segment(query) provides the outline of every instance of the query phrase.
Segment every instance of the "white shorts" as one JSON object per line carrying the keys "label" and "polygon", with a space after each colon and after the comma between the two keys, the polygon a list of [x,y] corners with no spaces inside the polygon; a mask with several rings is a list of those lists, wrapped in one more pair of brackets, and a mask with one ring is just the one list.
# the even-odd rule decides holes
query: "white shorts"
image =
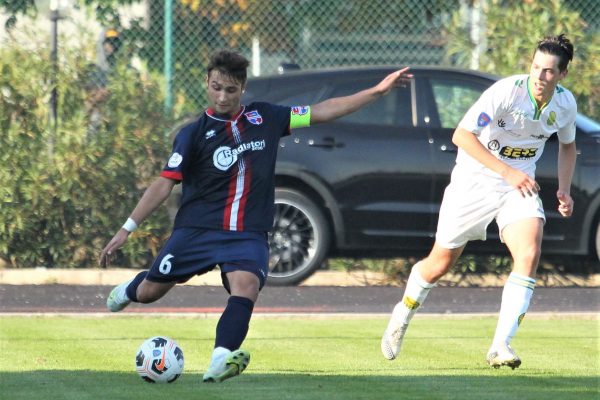
{"label": "white shorts", "polygon": [[494,218],[499,228],[501,242],[503,242],[502,234],[503,228],[514,222],[527,218],[540,218],[545,222],[545,216],[542,202],[538,195],[523,197],[517,189],[507,189],[506,184],[498,184],[479,174],[466,179],[453,179],[446,189],[440,210],[436,236],[436,242],[442,247],[450,249],[461,247],[471,240],[486,240],[486,229]]}

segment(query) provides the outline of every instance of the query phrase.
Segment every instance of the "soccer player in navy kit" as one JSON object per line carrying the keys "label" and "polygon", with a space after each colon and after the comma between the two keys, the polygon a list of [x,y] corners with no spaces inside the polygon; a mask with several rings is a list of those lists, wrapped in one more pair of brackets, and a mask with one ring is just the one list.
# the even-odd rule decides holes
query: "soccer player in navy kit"
{"label": "soccer player in navy kit", "polygon": [[150,303],[162,297],[176,284],[185,282],[195,275],[203,274],[219,266],[224,286],[230,295],[227,305],[217,325],[215,344],[210,365],[203,378],[204,382],[219,382],[240,374],[249,365],[250,353],[239,349],[247,334],[254,304],[267,278],[269,253],[267,232],[272,228],[274,209],[274,172],[279,138],[289,134],[291,129],[332,120],[355,111],[390,91],[394,86],[406,84],[412,77],[407,68],[391,73],[375,86],[349,96],[329,99],[313,106],[288,107],[264,103],[241,104],[241,97],[246,83],[248,60],[234,52],[222,50],[213,54],[207,69],[206,85],[210,106],[199,119],[182,128],[175,138],[171,155],[160,176],[147,189],[126,222],[105,247],[100,256],[100,264],[106,266],[113,253],[125,243],[129,234],[154,210],[167,199],[175,184],[182,182],[182,201],[176,217],[172,234],[150,269],[139,273],[133,279],[115,287],[107,298],[107,307],[114,312],[121,311],[131,302]]}

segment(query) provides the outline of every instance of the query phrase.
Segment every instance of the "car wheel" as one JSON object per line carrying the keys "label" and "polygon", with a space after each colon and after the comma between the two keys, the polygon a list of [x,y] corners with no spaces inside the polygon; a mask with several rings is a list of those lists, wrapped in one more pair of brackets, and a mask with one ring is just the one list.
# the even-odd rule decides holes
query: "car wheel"
{"label": "car wheel", "polygon": [[306,196],[296,191],[288,189],[275,189],[275,215],[273,228],[269,235],[270,255],[268,284],[281,286],[298,284],[316,271],[322,264],[327,254],[330,240],[330,235],[324,214],[316,204]]}

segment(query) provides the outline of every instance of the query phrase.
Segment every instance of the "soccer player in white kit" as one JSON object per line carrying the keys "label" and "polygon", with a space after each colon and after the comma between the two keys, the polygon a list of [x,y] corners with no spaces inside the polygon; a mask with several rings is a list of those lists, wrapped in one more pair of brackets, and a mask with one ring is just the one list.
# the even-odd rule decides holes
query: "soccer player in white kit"
{"label": "soccer player in white kit", "polygon": [[395,307],[381,341],[381,350],[386,359],[392,360],[397,357],[410,320],[437,281],[452,267],[470,240],[486,240],[486,227],[495,219],[502,239],[513,257],[513,269],[504,286],[497,328],[487,356],[488,365],[496,368],[505,365],[514,369],[522,363],[509,344],[528,308],[535,284],[535,275],[540,256],[545,214],[538,192],[539,187],[535,179],[535,164],[541,155],[546,141],[553,133],[557,133],[559,142],[558,167],[559,188],[556,194],[558,210],[563,217],[569,217],[573,211],[573,201],[570,195],[570,187],[576,159],[575,134],[576,102],[571,92],[557,84],[568,74],[567,66],[573,55],[573,46],[563,34],[553,37],[547,37],[539,41],[534,53],[529,74],[517,75],[502,79],[486,90],[465,115],[453,135],[453,141],[459,148],[455,166],[441,205],[435,243],[429,255],[413,266],[402,299]]}

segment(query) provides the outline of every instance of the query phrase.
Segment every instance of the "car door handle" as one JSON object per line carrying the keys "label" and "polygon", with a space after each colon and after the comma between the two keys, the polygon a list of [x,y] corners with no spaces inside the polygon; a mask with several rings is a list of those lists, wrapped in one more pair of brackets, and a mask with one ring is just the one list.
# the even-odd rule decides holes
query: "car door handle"
{"label": "car door handle", "polygon": [[324,137],[321,142],[316,142],[312,139],[308,140],[308,145],[313,147],[330,148],[328,149],[335,148],[339,148],[344,146],[344,144],[342,143],[337,143],[333,137]]}
{"label": "car door handle", "polygon": [[443,152],[453,153],[457,153],[458,148],[456,146],[450,145],[446,145],[444,144],[440,146],[440,150]]}

